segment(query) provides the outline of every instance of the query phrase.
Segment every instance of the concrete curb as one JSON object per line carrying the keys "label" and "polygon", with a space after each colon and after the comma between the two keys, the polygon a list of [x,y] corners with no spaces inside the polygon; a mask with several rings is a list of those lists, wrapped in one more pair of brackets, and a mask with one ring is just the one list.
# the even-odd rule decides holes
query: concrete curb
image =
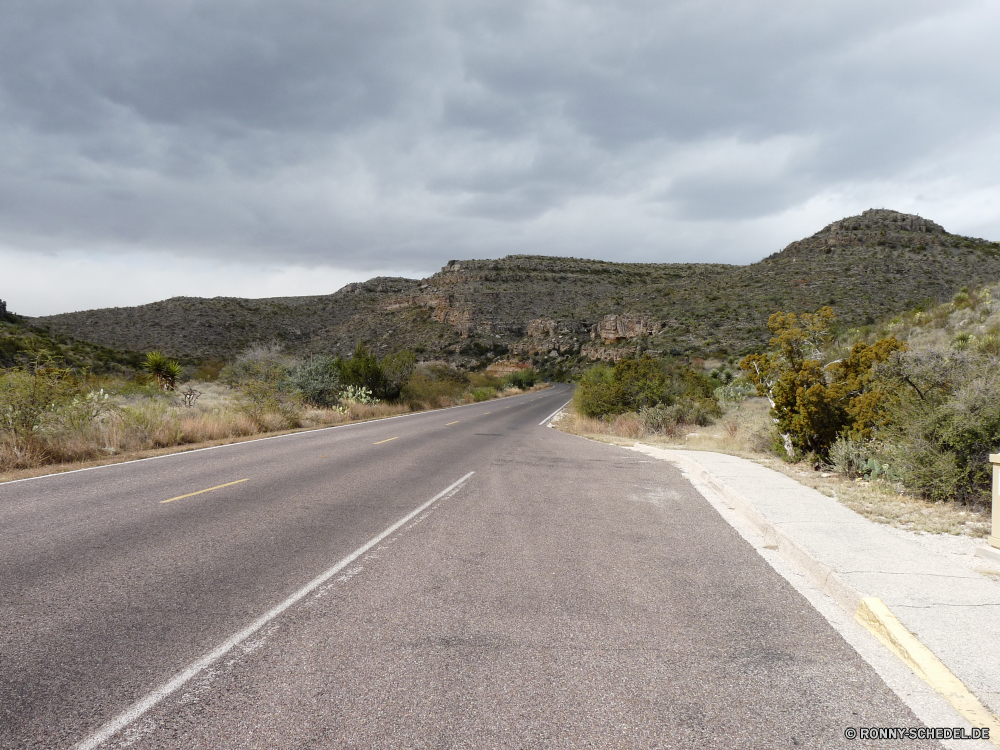
{"label": "concrete curb", "polygon": [[974,726],[990,730],[990,743],[1000,747],[1000,722],[942,662],[907,629],[879,598],[866,596],[842,580],[833,569],[818,560],[785,532],[777,527],[737,492],[692,459],[675,451],[635,443],[632,450],[675,464],[685,473],[707,486],[721,498],[728,508],[735,511],[751,524],[765,539],[765,548],[777,550],[783,557],[804,572],[818,589],[832,598],[848,615],[852,616]]}
{"label": "concrete curb", "polygon": [[990,729],[990,741],[995,745],[1000,745],[1000,723],[952,672],[904,626],[881,600],[875,597],[864,597],[855,615],[855,619],[874,635],[881,643],[905,663],[919,676],[947,700],[959,713],[977,727]]}

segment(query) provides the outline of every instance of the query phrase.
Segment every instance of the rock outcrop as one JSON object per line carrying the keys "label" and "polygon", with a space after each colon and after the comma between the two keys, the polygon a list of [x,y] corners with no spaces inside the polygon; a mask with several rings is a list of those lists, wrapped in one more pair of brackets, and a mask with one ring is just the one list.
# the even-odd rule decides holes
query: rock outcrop
{"label": "rock outcrop", "polygon": [[646,316],[629,314],[621,315],[607,315],[591,328],[591,339],[601,338],[606,344],[621,340],[625,340],[648,335],[655,335],[661,330],[661,324],[652,320]]}
{"label": "rock outcrop", "polygon": [[486,374],[501,377],[532,368],[531,362],[522,362],[511,360],[502,360],[491,364],[485,369]]}

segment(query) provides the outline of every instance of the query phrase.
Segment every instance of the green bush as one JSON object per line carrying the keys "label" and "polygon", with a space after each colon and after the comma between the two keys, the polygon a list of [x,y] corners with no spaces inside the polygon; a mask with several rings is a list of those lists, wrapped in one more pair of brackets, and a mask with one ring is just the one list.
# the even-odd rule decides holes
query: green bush
{"label": "green bush", "polygon": [[411,351],[403,351],[388,355],[380,361],[376,356],[363,342],[359,342],[351,358],[336,360],[342,385],[366,388],[379,400],[396,401],[402,397],[403,389],[416,367],[416,357]]}
{"label": "green bush", "polygon": [[401,397],[403,388],[413,373],[416,367],[416,358],[413,352],[404,350],[384,357],[379,364],[382,371],[383,381],[383,391],[380,397],[388,401],[398,401]]}
{"label": "green bush", "polygon": [[376,356],[363,342],[359,342],[351,358],[347,359],[338,359],[337,364],[340,374],[341,383],[345,386],[354,386],[360,388],[366,388],[374,394],[383,394],[385,389],[385,378]]}
{"label": "green bush", "polygon": [[490,400],[495,397],[498,391],[494,388],[486,387],[475,387],[470,390],[470,393],[474,401],[479,402]]}
{"label": "green bush", "polygon": [[0,371],[0,430],[7,432],[20,441],[31,441],[49,418],[55,413],[69,406],[87,392],[86,384],[69,370],[52,366],[37,366],[33,368],[17,367]]}
{"label": "green bush", "polygon": [[681,363],[669,363],[645,355],[638,359],[622,359],[613,368],[604,364],[597,364],[584,373],[574,395],[574,403],[577,411],[586,416],[599,417],[635,412],[659,405],[671,406],[681,397],[697,403],[705,413],[720,414],[719,408],[713,394],[712,380]]}
{"label": "green bush", "polygon": [[331,408],[337,405],[341,392],[340,371],[334,358],[327,355],[317,355],[294,366],[288,374],[288,386],[299,392],[306,403],[321,408]]}
{"label": "green bush", "polygon": [[885,370],[882,377],[899,393],[887,424],[879,433],[886,445],[883,455],[895,475],[909,488],[933,500],[984,501],[988,500],[992,471],[988,455],[1000,448],[1000,375],[995,358],[975,352],[953,352],[922,351],[898,355]]}
{"label": "green bush", "polygon": [[538,378],[538,374],[534,368],[529,368],[507,375],[504,380],[507,386],[519,388],[525,390],[529,389],[534,386]]}

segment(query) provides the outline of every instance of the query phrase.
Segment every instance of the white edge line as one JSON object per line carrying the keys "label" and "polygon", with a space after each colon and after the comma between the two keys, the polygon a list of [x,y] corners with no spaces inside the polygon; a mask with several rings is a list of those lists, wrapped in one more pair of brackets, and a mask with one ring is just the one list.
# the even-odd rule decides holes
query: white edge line
{"label": "white edge line", "polygon": [[561,406],[554,412],[547,417],[539,423],[539,426],[542,426],[552,419],[567,405],[573,400],[571,399],[565,403]]}
{"label": "white edge line", "polygon": [[[352,423],[312,429],[307,429],[287,434],[263,437],[229,443],[154,456],[60,472],[55,472],[38,476],[0,482],[0,488],[17,483],[49,479],[75,473],[126,466],[133,463],[163,459],[174,458],[199,452],[225,448],[237,447],[268,440],[310,435],[323,431],[363,426],[377,422],[409,417],[419,417],[447,410],[475,406],[482,406],[483,402],[467,403],[454,406],[375,419]],[[522,394],[506,398],[518,398],[529,394]]]}
{"label": "white edge line", "polygon": [[191,664],[187,668],[103,725],[95,732],[74,746],[74,750],[93,750],[122,729],[135,721],[161,701],[169,696],[204,669],[214,663],[296,603],[327,581],[346,566],[440,499],[457,489],[476,472],[470,472],[464,476],[347,556],[245,628]]}

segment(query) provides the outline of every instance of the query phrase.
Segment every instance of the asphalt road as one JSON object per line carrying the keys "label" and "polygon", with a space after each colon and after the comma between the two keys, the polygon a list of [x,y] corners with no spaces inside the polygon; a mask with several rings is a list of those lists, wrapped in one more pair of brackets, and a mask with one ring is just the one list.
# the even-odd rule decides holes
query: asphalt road
{"label": "asphalt road", "polygon": [[[132,747],[137,748],[755,748],[856,746],[842,738],[848,726],[919,726],[919,722],[847,643],[751,548],[671,466],[613,446],[596,444],[538,425],[570,395],[562,387],[504,400],[0,485],[0,748]],[[407,521],[367,549],[358,550],[406,517]]]}

